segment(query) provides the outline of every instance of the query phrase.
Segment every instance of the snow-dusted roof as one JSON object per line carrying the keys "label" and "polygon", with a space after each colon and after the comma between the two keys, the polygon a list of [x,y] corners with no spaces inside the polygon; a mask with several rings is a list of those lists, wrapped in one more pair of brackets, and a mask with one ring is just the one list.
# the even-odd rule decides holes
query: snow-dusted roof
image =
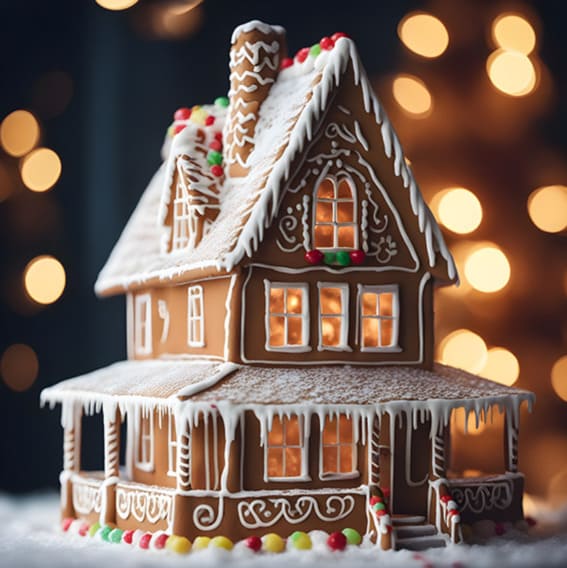
{"label": "snow-dusted roof", "polygon": [[169,191],[172,158],[180,151],[182,139],[189,145],[193,130],[188,128],[181,135],[179,144],[174,140],[168,160],[156,173],[97,280],[95,290],[100,294],[116,293],[136,285],[195,276],[199,271],[229,271],[247,256],[251,257],[261,243],[265,230],[277,216],[282,194],[291,176],[294,160],[312,139],[325,112],[333,91],[341,83],[350,64],[354,70],[355,82],[362,93],[365,109],[374,115],[380,130],[386,152],[396,176],[400,177],[425,240],[429,267],[443,261],[450,280],[457,278],[455,265],[432,213],[424,202],[411,170],[406,163],[400,143],[366,76],[353,41],[347,38],[340,38],[332,49],[281,71],[261,107],[254,137],[255,144],[249,158],[250,174],[243,178],[226,178],[220,190],[220,213],[199,245],[180,254],[165,254],[160,246],[164,228],[158,221],[164,218],[163,205],[170,199],[163,193]]}

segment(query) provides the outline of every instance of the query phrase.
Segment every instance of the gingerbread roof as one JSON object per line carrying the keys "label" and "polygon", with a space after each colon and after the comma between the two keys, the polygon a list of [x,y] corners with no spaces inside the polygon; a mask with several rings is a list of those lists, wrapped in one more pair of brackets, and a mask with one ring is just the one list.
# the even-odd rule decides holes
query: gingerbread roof
{"label": "gingerbread roof", "polygon": [[[218,271],[229,271],[247,257],[252,257],[278,212],[287,183],[295,173],[292,167],[317,130],[332,99],[332,94],[345,78],[347,69],[353,68],[355,85],[360,90],[365,110],[373,116],[379,128],[387,157],[396,176],[400,177],[426,246],[428,267],[440,266],[448,281],[457,280],[455,265],[432,213],[424,202],[411,170],[405,161],[402,148],[389,120],[377,99],[360,61],[354,42],[344,36],[336,42],[334,48],[280,71],[260,109],[254,136],[254,147],[248,159],[250,170],[247,176],[239,178],[225,177],[220,182],[220,213],[197,246],[175,253],[164,253],[163,239],[169,229],[163,225],[169,203],[174,159],[193,148],[199,128],[186,124],[186,128],[164,147],[168,156],[150,183],[96,282],[95,291],[102,295],[116,293],[144,284],[185,280]],[[217,110],[212,128],[218,128],[226,115]],[[208,170],[209,166],[204,160],[202,166]],[[210,182],[203,170],[203,180]]]}

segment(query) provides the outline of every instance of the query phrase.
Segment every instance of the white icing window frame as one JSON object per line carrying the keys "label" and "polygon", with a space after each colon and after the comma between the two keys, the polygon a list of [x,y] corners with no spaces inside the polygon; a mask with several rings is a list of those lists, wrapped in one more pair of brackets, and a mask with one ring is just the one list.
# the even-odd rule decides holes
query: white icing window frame
{"label": "white icing window frame", "polygon": [[[359,477],[360,473],[358,469],[358,445],[356,441],[355,433],[354,416],[349,417],[342,413],[331,416],[325,416],[325,420],[323,423],[323,427],[320,432],[319,457],[319,478],[322,480],[329,480],[352,479]],[[353,468],[351,472],[324,472],[324,462],[323,460],[324,448],[329,447],[336,448],[337,454],[337,461],[340,469],[340,449],[344,446],[351,446],[352,450],[352,462]],[[323,433],[326,419],[336,418],[337,427],[337,443],[324,443],[323,438]],[[352,430],[352,443],[340,442],[340,417],[344,415],[351,420]]]}
{"label": "white icing window frame", "polygon": [[[294,282],[274,282],[264,279],[265,297],[265,351],[272,352],[301,353],[311,351],[310,338],[309,295],[309,284],[304,282],[300,283]],[[303,343],[300,345],[291,345],[285,344],[281,346],[274,346],[270,345],[270,316],[284,317],[284,340],[287,341],[287,323],[288,317],[301,317],[302,321],[302,337]],[[287,301],[287,289],[299,289],[302,293],[302,310],[300,314],[274,313],[270,313],[270,293],[273,288],[284,288],[284,310],[286,309]]]}
{"label": "white icing window frame", "polygon": [[[282,439],[283,441],[281,445],[269,445],[269,432],[267,433],[266,440],[264,447],[264,477],[266,481],[273,482],[287,482],[308,481],[312,480],[308,472],[308,450],[309,446],[308,441],[305,436],[305,416],[298,414],[292,414],[292,416],[296,416],[298,421],[299,435],[299,445],[290,444],[286,444],[286,420],[291,417],[285,416],[281,417],[282,427]],[[269,449],[275,449],[282,449],[282,456],[283,462],[282,469],[284,472],[286,463],[285,458],[286,455],[285,448],[299,448],[301,451],[301,473],[297,476],[269,476],[268,461]]]}
{"label": "white icing window frame", "polygon": [[176,477],[178,444],[177,437],[177,432],[173,427],[175,423],[175,417],[172,413],[168,413],[168,467],[167,476]]}
{"label": "white icing window frame", "polygon": [[[188,287],[187,298],[187,342],[190,347],[205,347],[205,339],[204,335],[205,331],[204,294],[202,285],[193,285]],[[197,334],[198,338],[194,339]]]}
{"label": "white icing window frame", "polygon": [[175,196],[173,202],[171,244],[171,252],[186,250],[191,245],[191,235],[196,233],[194,225],[195,221],[190,203],[189,190],[182,181],[183,176],[180,170],[181,166],[177,165],[178,172],[175,190]]}
{"label": "white icing window frame", "polygon": [[135,453],[135,464],[137,469],[147,472],[154,472],[154,422],[153,411],[149,411],[145,417],[142,412],[138,412],[137,429],[135,437],[136,442]]}
{"label": "white icing window frame", "polygon": [[[343,250],[358,250],[360,247],[360,239],[358,221],[358,211],[357,192],[356,185],[350,175],[346,172],[342,172],[336,176],[329,174],[318,180],[313,195],[313,206],[312,237],[315,248],[322,251],[331,252],[335,252]],[[331,226],[333,229],[333,247],[328,247],[316,246],[316,239],[315,228],[318,226]],[[354,231],[354,240],[353,247],[342,247],[338,246],[340,227],[352,227]],[[319,202],[332,203],[332,220],[329,222],[317,222],[317,207]],[[338,203],[353,203],[353,222],[338,222]],[[324,180],[330,180],[333,185],[334,198],[322,198],[318,197],[319,187]],[[352,199],[342,198],[338,198],[338,187],[342,180],[346,180],[351,190]]]}
{"label": "white icing window frame", "polygon": [[[348,343],[349,325],[349,299],[350,291],[348,283],[326,282],[318,282],[317,287],[318,299],[317,297],[318,307],[318,351],[344,351],[351,352],[352,350]],[[341,314],[323,314],[321,306],[321,290],[324,288],[337,288],[341,290]],[[327,346],[322,343],[323,338],[322,323],[323,318],[340,318],[341,324],[340,345],[336,346]]]}
{"label": "white icing window frame", "polygon": [[[366,285],[358,284],[357,312],[357,341],[360,347],[361,352],[367,352],[394,353],[403,351],[399,345],[399,322],[400,318],[399,299],[399,287],[397,284],[385,285]],[[387,319],[393,321],[392,333],[394,340],[391,346],[383,346],[371,347],[363,345],[363,331],[362,327],[364,319],[377,319],[378,321]],[[362,311],[362,295],[365,293],[373,293],[379,295],[382,293],[393,293],[392,312],[392,316],[368,315],[363,315]],[[378,329],[381,329],[379,324]]]}
{"label": "white icing window frame", "polygon": [[135,300],[135,312],[134,339],[135,353],[138,355],[148,355],[152,353],[152,299],[150,293],[136,295]]}
{"label": "white icing window frame", "polygon": [[[218,434],[218,413],[213,413],[204,415],[204,425],[203,434],[204,438],[203,451],[204,458],[203,463],[205,471],[205,489],[208,491],[215,491],[220,489],[219,445]],[[209,446],[210,430],[209,421],[212,425],[212,440],[213,444],[212,451],[212,456]]]}

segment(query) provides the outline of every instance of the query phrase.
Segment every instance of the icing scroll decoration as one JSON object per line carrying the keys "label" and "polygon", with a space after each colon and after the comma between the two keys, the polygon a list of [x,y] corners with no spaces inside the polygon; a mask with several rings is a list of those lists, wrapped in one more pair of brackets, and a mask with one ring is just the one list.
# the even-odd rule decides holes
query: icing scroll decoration
{"label": "icing scroll decoration", "polygon": [[205,503],[200,504],[193,510],[193,523],[199,530],[206,531],[212,531],[217,529],[220,525],[223,519],[224,513],[224,502],[222,496],[218,499],[218,508],[216,514],[212,505]]}
{"label": "icing scroll decoration", "polygon": [[282,519],[291,524],[300,524],[314,514],[321,522],[331,522],[340,520],[348,516],[354,510],[355,502],[353,495],[334,495],[326,496],[323,506],[312,496],[305,495],[300,497],[294,502],[284,497],[263,499],[255,499],[251,501],[242,501],[238,503],[237,509],[240,523],[246,528],[251,529],[269,527],[276,524]]}
{"label": "icing scroll decoration", "polygon": [[161,521],[166,521],[168,525],[171,525],[173,514],[173,492],[169,492],[162,490],[157,490],[155,487],[146,489],[141,487],[131,488],[126,485],[118,484],[116,490],[116,510],[117,514],[120,518],[125,520],[132,517],[141,523],[146,521],[151,524],[155,524]]}
{"label": "icing scroll decoration", "polygon": [[96,513],[101,513],[102,501],[101,482],[97,480],[90,480],[74,477],[73,480],[73,507],[76,513],[83,515],[87,515],[93,512]]}
{"label": "icing scroll decoration", "polygon": [[477,514],[494,509],[506,510],[512,504],[513,496],[513,479],[503,479],[498,481],[493,481],[481,483],[475,482],[471,485],[451,484],[451,490],[452,496],[461,511],[468,511]]}

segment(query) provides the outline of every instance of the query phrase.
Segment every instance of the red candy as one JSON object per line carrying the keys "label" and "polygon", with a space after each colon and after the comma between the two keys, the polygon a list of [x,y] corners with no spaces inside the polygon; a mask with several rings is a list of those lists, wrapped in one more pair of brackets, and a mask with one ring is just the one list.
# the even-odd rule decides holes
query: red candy
{"label": "red candy", "polygon": [[86,536],[90,527],[89,528],[89,524],[85,522],[79,527],[78,534],[81,536]]}
{"label": "red candy", "polygon": [[310,50],[310,48],[306,47],[301,49],[296,53],[295,58],[299,63],[303,63],[307,58],[309,54]]}
{"label": "red candy", "polygon": [[218,177],[222,176],[224,172],[223,168],[219,165],[213,165],[210,170],[212,174],[216,177]]}
{"label": "red candy", "polygon": [[293,59],[288,57],[287,57],[283,59],[282,60],[280,64],[280,69],[285,69],[293,65]]}
{"label": "red candy", "polygon": [[386,515],[387,513],[388,512],[384,509],[380,509],[380,510],[375,511],[376,516],[380,517]]}
{"label": "red candy", "polygon": [[215,121],[215,117],[212,115],[210,115],[206,117],[205,121],[205,125],[208,126],[213,125]]}
{"label": "red candy", "polygon": [[186,107],[183,107],[174,112],[174,120],[186,120],[190,118],[191,114],[191,109]]}
{"label": "red candy", "polygon": [[133,530],[125,530],[122,536],[122,541],[127,544],[132,544],[134,532],[136,532]]}
{"label": "red candy", "polygon": [[258,537],[256,536],[247,537],[244,541],[245,546],[252,550],[252,551],[257,552],[262,548],[262,540]]}
{"label": "red candy", "polygon": [[74,520],[73,518],[66,518],[62,520],[62,530],[66,533],[69,529],[71,525]]}
{"label": "red candy", "polygon": [[333,42],[337,42],[338,40],[339,39],[345,37],[343,38],[347,38],[349,37],[346,33],[340,32],[335,32],[331,37],[331,40],[332,38]]}
{"label": "red candy", "polygon": [[330,50],[334,47],[335,41],[329,37],[325,36],[320,40],[319,44],[322,50]]}
{"label": "red candy", "polygon": [[316,249],[308,251],[307,251],[304,256],[305,260],[310,264],[315,265],[319,264],[323,261],[324,257],[324,254],[320,251]]}
{"label": "red candy", "polygon": [[451,500],[451,496],[449,495],[442,495],[440,498],[440,499],[443,503],[447,503]]}
{"label": "red candy", "polygon": [[222,144],[223,138],[223,136],[222,131],[220,131],[215,133],[214,138]]}
{"label": "red candy", "polygon": [[351,262],[355,265],[360,265],[364,263],[366,256],[366,254],[361,250],[355,250],[350,252],[350,256]]}
{"label": "red candy", "polygon": [[174,134],[177,134],[186,128],[186,125],[184,124],[179,124],[174,126]]}
{"label": "red candy", "polygon": [[506,532],[503,524],[501,523],[495,523],[495,533],[497,536],[501,536],[502,535]]}
{"label": "red candy", "polygon": [[382,492],[385,499],[388,499],[390,495],[390,489],[388,488],[382,488]]}
{"label": "red candy", "polygon": [[340,551],[344,550],[347,544],[347,539],[345,535],[341,532],[334,532],[329,535],[327,540],[327,544],[331,550],[336,551]]}
{"label": "red candy", "polygon": [[165,533],[161,533],[154,541],[154,545],[156,549],[162,549],[164,548],[169,537],[169,535]]}
{"label": "red candy", "polygon": [[221,151],[222,149],[222,144],[219,140],[215,139],[209,144],[209,148],[215,151]]}
{"label": "red candy", "polygon": [[379,496],[372,496],[371,498],[370,496],[369,502],[370,506],[374,505],[377,503],[382,502],[382,498]]}
{"label": "red candy", "polygon": [[140,539],[139,543],[139,547],[143,549],[148,549],[151,541],[152,535],[151,533],[145,533]]}

